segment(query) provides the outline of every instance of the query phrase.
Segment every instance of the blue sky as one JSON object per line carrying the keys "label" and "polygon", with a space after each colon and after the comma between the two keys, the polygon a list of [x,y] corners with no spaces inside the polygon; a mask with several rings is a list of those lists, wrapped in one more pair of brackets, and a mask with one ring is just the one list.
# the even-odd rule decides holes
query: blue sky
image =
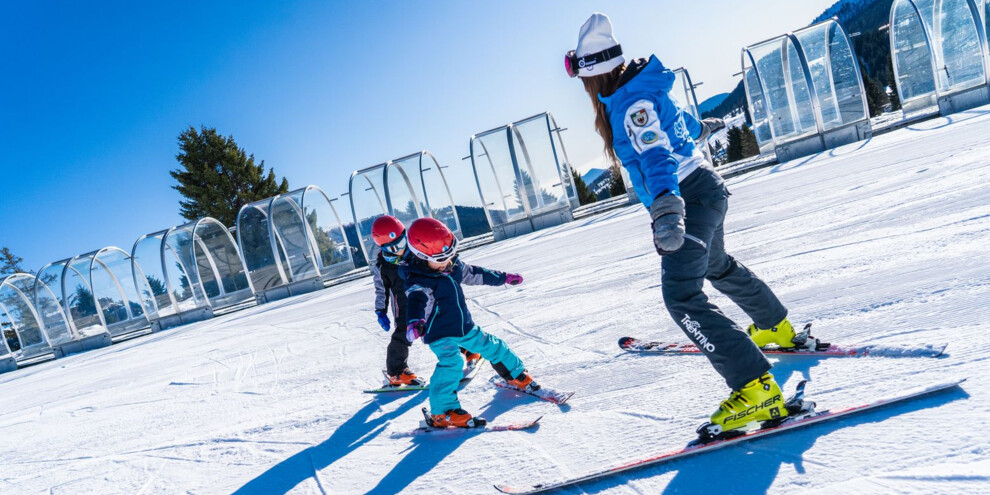
{"label": "blue sky", "polygon": [[834,0],[776,0],[684,2],[500,1],[496,2],[288,1],[6,2],[0,7],[0,44],[3,48],[4,77],[0,78],[0,151],[3,186],[0,196],[0,243],[25,259],[25,268],[38,270],[43,264],[114,244],[129,252],[138,236],[183,223],[169,170],[176,169],[177,135],[190,125],[215,127],[297,187],[315,183],[333,197],[345,192],[351,171],[427,148],[466,185],[454,188],[456,201],[477,203],[466,157],[469,136],[549,109],[568,131],[563,136],[572,162],[581,170],[600,160],[601,143],[593,129],[593,115],[580,83],[565,77],[562,67],[562,53],[574,47],[579,27],[593,10],[609,13],[628,58],[656,53],[668,67],[686,66],[697,83],[699,101],[735,87],[741,47],[806,25]]}

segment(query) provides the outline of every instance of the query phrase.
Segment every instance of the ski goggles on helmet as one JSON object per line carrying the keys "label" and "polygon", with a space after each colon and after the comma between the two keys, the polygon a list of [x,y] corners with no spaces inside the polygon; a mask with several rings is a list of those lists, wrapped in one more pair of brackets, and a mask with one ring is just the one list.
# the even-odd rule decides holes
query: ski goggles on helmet
{"label": "ski goggles on helmet", "polygon": [[622,55],[621,45],[617,45],[599,52],[586,55],[580,57],[576,56],[575,50],[571,50],[566,53],[564,63],[567,74],[572,78],[577,77],[581,68],[591,67],[596,64],[618,57]]}
{"label": "ski goggles on helmet", "polygon": [[399,238],[392,242],[380,246],[383,252],[394,256],[398,256],[407,246],[407,241],[404,232]]}
{"label": "ski goggles on helmet", "polygon": [[442,264],[454,258],[457,254],[458,242],[457,237],[453,235],[450,247],[443,252],[435,255],[429,255],[418,250],[414,246],[410,245],[410,248],[416,256],[424,260]]}

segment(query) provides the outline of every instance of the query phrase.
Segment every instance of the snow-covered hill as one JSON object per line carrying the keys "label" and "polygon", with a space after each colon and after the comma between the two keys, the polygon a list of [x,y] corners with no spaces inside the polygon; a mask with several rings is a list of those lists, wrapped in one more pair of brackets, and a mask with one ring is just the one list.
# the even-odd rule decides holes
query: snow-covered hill
{"label": "snow-covered hill", "polygon": [[[468,262],[523,273],[527,282],[514,288],[469,288],[469,306],[479,324],[508,341],[541,383],[578,392],[564,408],[491,387],[486,370],[459,395],[466,409],[499,422],[546,415],[535,431],[393,439],[388,434],[416,427],[426,393],[372,397],[360,391],[378,384],[388,336],[375,322],[369,278],[0,376],[0,494],[181,493],[493,493],[492,484],[550,480],[684,445],[728,391],[703,357],[630,356],[618,350],[615,340],[624,335],[685,341],[661,305],[659,260],[651,245],[648,214],[639,206],[631,206],[463,253]],[[561,493],[987,493],[990,489],[990,349],[990,250],[990,106],[920,124],[729,180],[730,209],[726,227],[728,249],[775,288],[796,323],[813,322],[821,338],[842,343],[950,343],[944,358],[776,359],[774,373],[789,391],[800,378],[812,378],[807,391],[821,407],[852,405],[910,386],[949,377],[970,377],[962,389],[566,490]],[[411,367],[428,375],[436,359],[419,343],[412,350]],[[724,297],[711,292],[713,301],[744,325],[743,314]]]}

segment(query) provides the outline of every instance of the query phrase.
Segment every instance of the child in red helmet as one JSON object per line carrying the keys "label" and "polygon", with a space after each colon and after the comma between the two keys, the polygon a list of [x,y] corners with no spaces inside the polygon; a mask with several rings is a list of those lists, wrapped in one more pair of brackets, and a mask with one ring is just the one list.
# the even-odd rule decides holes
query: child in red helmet
{"label": "child in red helmet", "polygon": [[456,259],[457,239],[443,223],[431,218],[421,218],[412,223],[407,232],[407,245],[411,253],[399,267],[399,274],[405,280],[408,311],[407,340],[413,341],[421,336],[438,358],[438,363],[430,381],[431,425],[435,427],[479,427],[486,423],[485,419],[473,417],[461,407],[456,395],[461,375],[460,347],[478,353],[492,363],[499,375],[510,384],[520,389],[534,391],[540,388],[526,370],[522,362],[504,342],[475,325],[468,310],[461,285],[516,285],[524,281],[520,275],[504,273],[466,264]]}
{"label": "child in red helmet", "polygon": [[425,381],[418,377],[408,368],[407,363],[411,342],[407,340],[405,330],[399,322],[406,322],[406,302],[405,285],[398,272],[398,265],[406,251],[406,228],[396,217],[385,215],[376,219],[372,225],[371,233],[374,242],[380,249],[375,260],[370,267],[374,278],[375,296],[375,311],[378,317],[378,322],[386,333],[391,326],[388,316],[389,305],[397,323],[387,347],[385,372],[390,386],[417,385],[425,385]]}

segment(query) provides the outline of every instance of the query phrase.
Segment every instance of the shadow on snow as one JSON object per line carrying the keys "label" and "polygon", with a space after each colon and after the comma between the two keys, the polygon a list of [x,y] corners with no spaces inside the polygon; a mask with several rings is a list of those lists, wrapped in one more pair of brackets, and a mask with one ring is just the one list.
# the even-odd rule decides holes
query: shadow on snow
{"label": "shadow on snow", "polygon": [[[848,427],[877,423],[893,418],[899,415],[942,406],[951,402],[970,397],[962,388],[954,388],[937,394],[883,407],[844,418],[828,421],[771,437],[746,442],[709,453],[677,460],[661,466],[649,467],[583,488],[583,493],[599,493],[633,481],[650,478],[671,471],[678,471],[661,493],[668,494],[695,493],[765,493],[769,492],[783,465],[792,464],[796,472],[802,475],[809,474],[804,465],[803,454],[814,445],[817,439]],[[819,404],[818,408],[840,407],[848,404]],[[814,399],[813,388],[808,397]],[[784,367],[779,365],[775,369]]]}
{"label": "shadow on snow", "polygon": [[[234,492],[240,495],[265,495],[286,493],[304,480],[314,477],[316,473],[344,457],[380,434],[387,426],[390,421],[402,415],[425,401],[428,395],[425,391],[410,397],[402,393],[395,397],[378,396],[371,400],[348,420],[339,426],[328,439],[317,445],[305,449],[272,467]],[[382,404],[399,400],[403,396],[409,399],[395,410],[373,419],[368,419],[375,413],[379,411]]]}

